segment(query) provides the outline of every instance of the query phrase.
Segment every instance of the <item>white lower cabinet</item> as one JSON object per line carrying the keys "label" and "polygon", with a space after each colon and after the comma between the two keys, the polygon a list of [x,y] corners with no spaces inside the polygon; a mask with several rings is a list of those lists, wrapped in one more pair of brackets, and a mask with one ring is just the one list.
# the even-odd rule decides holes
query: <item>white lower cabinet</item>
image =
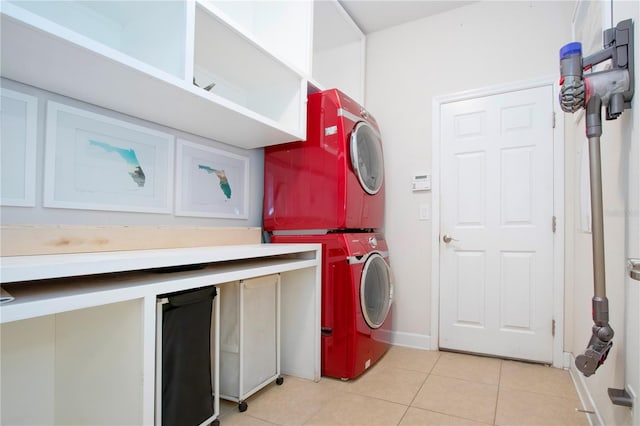
{"label": "white lower cabinet", "polygon": [[273,381],[281,385],[283,380],[280,376],[280,275],[276,274],[228,283],[219,286],[220,298],[220,346],[219,350],[220,362],[220,374],[219,381],[221,398],[238,402],[240,411],[244,411],[248,408],[245,399]]}
{"label": "white lower cabinet", "polygon": [[12,322],[0,325],[1,393],[1,408],[0,423],[4,425],[81,425],[131,425],[142,424],[143,397],[143,303],[141,299],[127,301]]}
{"label": "white lower cabinet", "polygon": [[[280,359],[285,374],[313,380],[320,379],[320,279],[321,251],[320,245],[255,245],[54,255],[3,257],[0,267],[1,286],[16,299],[0,306],[0,425],[167,425],[162,412],[162,384],[168,381],[162,370],[163,356],[191,357],[190,343],[179,343],[176,354],[164,354],[162,338],[168,311],[162,312],[162,299],[215,286],[219,292],[203,315],[198,314],[197,322],[202,328],[197,338],[211,340],[205,344],[196,376],[211,379],[211,394],[199,392],[207,404],[213,403],[213,414],[205,422],[218,423],[220,396],[240,401],[280,376]],[[174,329],[174,335],[189,334],[193,328],[188,321]],[[280,357],[280,314],[283,318],[282,353]],[[177,424],[190,426],[201,419],[183,422],[181,417]],[[193,262],[207,267],[180,268]],[[164,273],[151,272],[155,268]]]}

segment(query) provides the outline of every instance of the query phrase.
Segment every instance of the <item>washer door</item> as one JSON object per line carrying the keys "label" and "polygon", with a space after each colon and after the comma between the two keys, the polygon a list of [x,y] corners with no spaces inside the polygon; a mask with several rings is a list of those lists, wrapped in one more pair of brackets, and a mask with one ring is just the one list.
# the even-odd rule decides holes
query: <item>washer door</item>
{"label": "washer door", "polygon": [[382,325],[388,314],[392,303],[393,295],[393,284],[391,271],[389,266],[380,253],[373,252],[367,259],[364,265],[360,285],[360,299],[362,312],[366,322],[369,327],[374,329],[378,328]]}
{"label": "washer door", "polygon": [[350,154],[352,167],[362,187],[368,194],[373,195],[379,191],[383,182],[383,156],[382,152],[381,141],[377,132],[367,123],[362,121],[357,123],[351,135],[350,144]]}

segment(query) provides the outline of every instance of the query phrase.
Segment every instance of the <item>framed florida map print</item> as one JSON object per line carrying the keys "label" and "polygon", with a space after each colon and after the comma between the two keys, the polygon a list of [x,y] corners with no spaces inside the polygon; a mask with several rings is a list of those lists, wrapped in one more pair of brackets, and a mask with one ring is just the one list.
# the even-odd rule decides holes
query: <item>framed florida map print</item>
{"label": "framed florida map print", "polygon": [[174,136],[169,134],[92,112],[50,101],[47,108],[47,124],[45,149],[44,207],[158,213],[171,213],[173,194],[173,158]]}
{"label": "framed florida map print", "polygon": [[249,178],[249,157],[235,154],[204,145],[178,139],[176,161],[176,209],[175,214],[181,216],[189,216],[248,219]]}

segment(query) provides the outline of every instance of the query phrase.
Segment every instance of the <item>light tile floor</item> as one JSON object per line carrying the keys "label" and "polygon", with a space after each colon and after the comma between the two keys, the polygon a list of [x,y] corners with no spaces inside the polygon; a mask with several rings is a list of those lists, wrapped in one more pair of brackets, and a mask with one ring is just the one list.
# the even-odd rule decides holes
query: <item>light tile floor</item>
{"label": "light tile floor", "polygon": [[577,412],[580,402],[568,371],[532,364],[455,353],[426,351],[394,346],[380,361],[358,379],[346,382],[323,377],[318,383],[286,375],[283,386],[271,384],[247,399],[248,411],[240,413],[235,402],[221,401],[221,426],[243,425],[444,425],[589,425],[585,414]]}

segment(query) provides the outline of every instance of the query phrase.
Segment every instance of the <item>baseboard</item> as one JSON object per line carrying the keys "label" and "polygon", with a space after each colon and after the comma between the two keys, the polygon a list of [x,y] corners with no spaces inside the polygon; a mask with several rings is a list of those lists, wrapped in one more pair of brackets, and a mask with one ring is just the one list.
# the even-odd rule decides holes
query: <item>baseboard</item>
{"label": "baseboard", "polygon": [[591,426],[602,426],[605,424],[602,418],[586,384],[584,376],[577,368],[575,365],[575,358],[573,354],[569,354],[571,360],[569,369],[571,377],[575,386],[583,409],[594,412],[592,413],[585,413]]}
{"label": "baseboard", "polygon": [[386,341],[394,345],[408,347],[412,348],[421,349],[431,350],[431,336],[419,334],[402,332],[394,331],[386,331],[385,334],[385,341]]}

